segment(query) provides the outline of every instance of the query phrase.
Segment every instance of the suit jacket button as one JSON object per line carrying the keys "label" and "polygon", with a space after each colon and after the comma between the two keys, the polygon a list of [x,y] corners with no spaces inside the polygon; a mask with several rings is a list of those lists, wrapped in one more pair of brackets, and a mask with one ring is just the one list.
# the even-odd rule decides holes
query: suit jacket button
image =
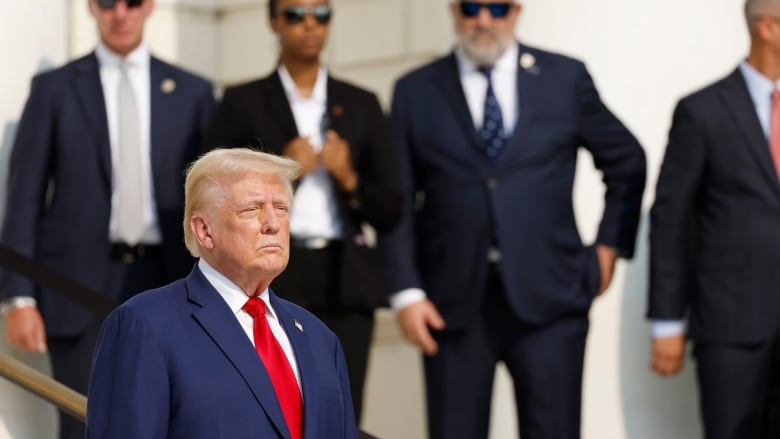
{"label": "suit jacket button", "polygon": [[486,180],[486,186],[491,190],[493,190],[497,188],[499,183],[498,184],[498,180],[495,178],[490,178]]}

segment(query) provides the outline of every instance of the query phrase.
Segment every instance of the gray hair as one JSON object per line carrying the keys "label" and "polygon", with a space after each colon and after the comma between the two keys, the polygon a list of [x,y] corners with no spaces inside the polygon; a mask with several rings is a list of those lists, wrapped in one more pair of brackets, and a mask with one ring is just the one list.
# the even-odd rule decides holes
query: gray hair
{"label": "gray hair", "polygon": [[777,18],[780,18],[780,0],[745,0],[744,11],[748,27],[752,33],[755,28],[755,23],[760,16],[765,15]]}
{"label": "gray hair", "polygon": [[186,172],[185,191],[185,207],[183,223],[185,246],[194,257],[200,257],[200,252],[190,226],[190,220],[197,213],[208,211],[225,196],[225,184],[228,179],[251,173],[260,173],[278,176],[285,188],[288,198],[292,199],[293,189],[293,183],[301,174],[301,167],[297,162],[291,159],[245,148],[226,149],[222,148],[210,151],[199,158],[189,166]]}

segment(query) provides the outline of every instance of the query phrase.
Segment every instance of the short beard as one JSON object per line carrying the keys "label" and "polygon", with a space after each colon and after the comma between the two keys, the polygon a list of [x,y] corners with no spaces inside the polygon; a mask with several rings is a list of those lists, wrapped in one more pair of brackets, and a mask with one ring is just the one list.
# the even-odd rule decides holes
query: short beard
{"label": "short beard", "polygon": [[[466,57],[479,66],[492,66],[502,56],[512,43],[512,39],[502,39],[495,31],[489,30],[475,30],[467,35],[459,35],[458,38],[460,45]],[[493,37],[495,42],[488,47],[481,47],[475,42],[481,32],[489,33]]]}

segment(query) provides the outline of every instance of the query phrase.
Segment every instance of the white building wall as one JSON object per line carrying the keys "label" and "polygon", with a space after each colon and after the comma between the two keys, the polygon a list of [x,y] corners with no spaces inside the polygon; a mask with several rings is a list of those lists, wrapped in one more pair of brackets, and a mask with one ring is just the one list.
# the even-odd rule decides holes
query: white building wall
{"label": "white building wall", "polygon": [[[517,33],[525,43],[569,54],[586,62],[604,100],[638,137],[648,156],[648,188],[645,198],[645,213],[651,204],[674,103],[678,98],[729,72],[748,50],[741,10],[743,0],[657,0],[653,2],[617,2],[613,0],[526,0]],[[649,326],[644,320],[647,273],[647,229],[644,214],[635,261],[620,263],[612,288],[593,306],[585,370],[583,409],[583,438],[590,439],[694,438],[700,436],[694,378],[690,361],[681,376],[663,380],[649,372]],[[336,10],[325,58],[334,74],[374,90],[388,107],[393,81],[404,72],[448,51],[452,45],[452,27],[446,0],[332,0]],[[157,8],[148,26],[147,40],[154,54],[211,78],[219,88],[266,74],[277,61],[276,42],[267,25],[266,0],[156,0]],[[6,174],[14,123],[18,121],[33,72],[90,52],[96,39],[86,0],[63,2],[29,0],[4,4],[0,18],[1,55],[14,67],[0,70],[0,130],[0,195]],[[383,438],[423,439],[425,421],[420,357],[401,340],[388,312],[381,312],[369,372],[363,428]],[[47,439],[53,437],[53,412],[0,379],[0,439],[15,438]],[[587,153],[582,153],[573,197],[581,233],[586,241],[594,239],[602,205],[603,188]],[[517,436],[511,384],[502,366],[496,378],[490,439]],[[45,357],[21,356],[46,369]]]}

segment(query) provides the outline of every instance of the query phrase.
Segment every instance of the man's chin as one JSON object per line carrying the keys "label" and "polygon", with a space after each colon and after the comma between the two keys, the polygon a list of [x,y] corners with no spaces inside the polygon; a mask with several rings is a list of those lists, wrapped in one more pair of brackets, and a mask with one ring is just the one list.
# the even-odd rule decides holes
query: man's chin
{"label": "man's chin", "polygon": [[506,48],[502,48],[500,44],[495,42],[492,44],[485,44],[481,45],[470,42],[466,42],[462,44],[463,51],[468,58],[477,65],[493,65],[503,54]]}

